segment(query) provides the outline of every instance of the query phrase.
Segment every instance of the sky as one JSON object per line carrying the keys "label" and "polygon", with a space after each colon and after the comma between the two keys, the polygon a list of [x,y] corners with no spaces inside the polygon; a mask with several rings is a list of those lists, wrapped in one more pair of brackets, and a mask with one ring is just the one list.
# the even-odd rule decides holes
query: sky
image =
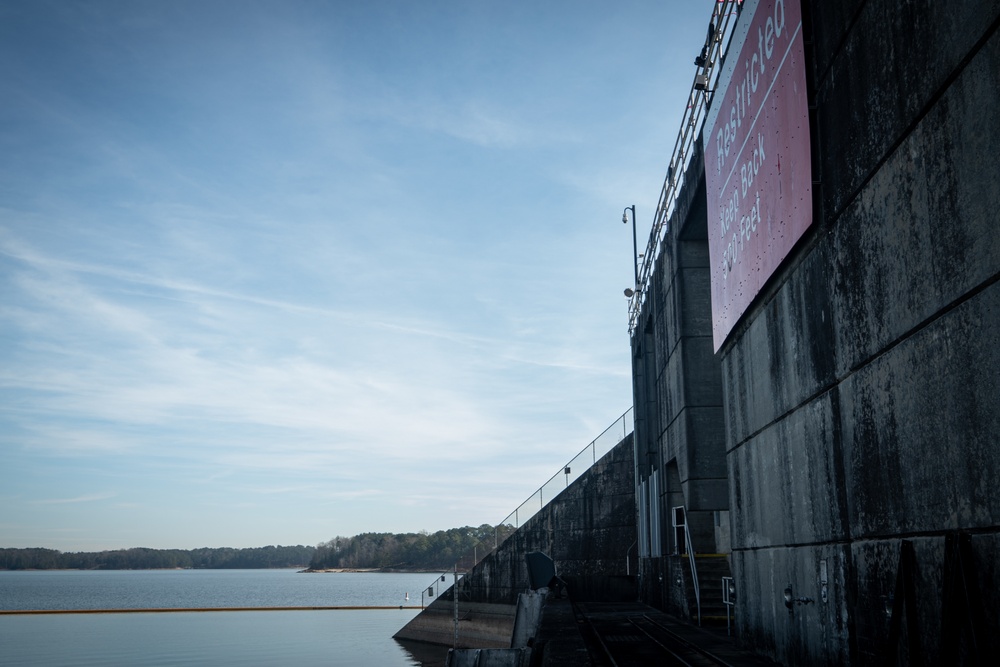
{"label": "sky", "polygon": [[633,283],[631,228],[620,221],[624,207],[636,204],[640,251],[645,244],[713,5],[712,0],[660,2],[519,1],[90,1],[0,0],[0,547],[47,547],[62,551],[310,544],[363,532],[411,532],[499,522],[632,405],[626,289]]}

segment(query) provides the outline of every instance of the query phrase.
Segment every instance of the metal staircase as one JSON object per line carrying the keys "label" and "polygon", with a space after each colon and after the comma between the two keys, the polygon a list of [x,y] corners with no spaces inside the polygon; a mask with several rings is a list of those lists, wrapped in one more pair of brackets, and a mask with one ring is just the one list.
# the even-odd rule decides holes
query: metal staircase
{"label": "metal staircase", "polygon": [[686,580],[686,584],[688,604],[693,618],[697,616],[697,609],[700,605],[700,618],[702,623],[715,624],[725,623],[727,619],[727,608],[724,602],[723,578],[731,576],[730,565],[726,554],[696,554],[694,558],[699,594],[696,600],[694,589],[694,576],[690,573]]}

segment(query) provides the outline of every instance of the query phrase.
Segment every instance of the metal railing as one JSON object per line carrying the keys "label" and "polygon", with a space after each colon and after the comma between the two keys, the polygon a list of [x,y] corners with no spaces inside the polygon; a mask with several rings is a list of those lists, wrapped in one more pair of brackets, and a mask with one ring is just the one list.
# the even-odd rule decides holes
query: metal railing
{"label": "metal railing", "polygon": [[668,165],[667,173],[661,191],[651,231],[642,260],[635,289],[629,301],[629,333],[633,334],[647,293],[653,265],[670,231],[669,220],[674,211],[677,196],[686,180],[688,167],[694,144],[702,129],[704,118],[718,82],[719,71],[716,67],[729,43],[742,0],[719,0],[715,4],[709,26],[704,49],[695,62],[696,68],[682,121]]}
{"label": "metal railing", "polygon": [[684,529],[686,546],[689,560],[695,596],[697,615],[697,625],[701,626],[700,584],[697,569],[695,552],[693,546],[691,537],[687,522],[686,509],[685,510],[685,522]]}
{"label": "metal railing", "polygon": [[446,588],[447,574],[456,573],[456,582],[484,558],[495,551],[513,533],[586,472],[599,460],[632,432],[634,428],[634,409],[630,407],[604,431],[586,446],[512,512],[494,527],[493,539],[479,542],[458,560],[453,567],[441,572],[422,593],[422,606],[424,606],[424,593],[438,594]]}

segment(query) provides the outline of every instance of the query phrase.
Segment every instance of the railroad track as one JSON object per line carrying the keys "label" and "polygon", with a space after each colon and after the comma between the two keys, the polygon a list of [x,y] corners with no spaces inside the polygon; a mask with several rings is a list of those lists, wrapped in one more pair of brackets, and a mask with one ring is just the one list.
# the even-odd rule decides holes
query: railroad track
{"label": "railroad track", "polygon": [[733,667],[728,662],[685,639],[646,614],[603,614],[581,610],[581,616],[591,636],[594,653],[595,663],[609,667],[627,667],[653,665],[688,667]]}

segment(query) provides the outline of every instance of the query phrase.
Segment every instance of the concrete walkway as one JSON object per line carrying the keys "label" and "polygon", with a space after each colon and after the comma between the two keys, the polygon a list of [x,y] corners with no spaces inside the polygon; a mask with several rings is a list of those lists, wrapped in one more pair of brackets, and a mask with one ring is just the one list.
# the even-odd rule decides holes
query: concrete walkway
{"label": "concrete walkway", "polygon": [[735,667],[773,667],[776,663],[739,649],[734,639],[726,635],[726,627],[698,627],[679,620],[649,606],[637,603],[582,603],[577,605],[580,616],[576,614],[569,600],[564,598],[546,601],[536,641],[536,650],[542,653],[541,666],[546,667],[597,666],[612,664],[606,657],[610,651],[618,667],[651,664],[654,655],[656,664],[670,664],[670,652],[682,655],[696,652],[696,647],[714,656],[717,664]]}

